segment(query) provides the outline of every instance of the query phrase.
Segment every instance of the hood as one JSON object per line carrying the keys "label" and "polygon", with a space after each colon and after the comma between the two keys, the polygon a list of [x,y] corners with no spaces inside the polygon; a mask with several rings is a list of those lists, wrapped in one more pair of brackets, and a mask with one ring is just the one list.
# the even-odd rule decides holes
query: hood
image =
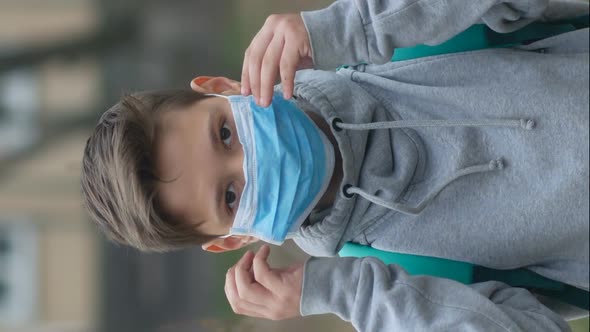
{"label": "hood", "polygon": [[[335,256],[345,243],[360,234],[374,221],[382,218],[384,214],[396,212],[352,195],[345,195],[343,190],[347,185],[361,188],[366,192],[388,201],[404,201],[405,190],[414,183],[421,180],[424,172],[424,147],[418,135],[412,129],[344,130],[333,125],[339,121],[352,124],[401,120],[392,110],[386,111],[376,99],[347,77],[347,71],[332,72],[305,70],[297,73],[294,92],[297,103],[302,109],[321,114],[330,127],[338,143],[338,147],[342,156],[343,180],[332,207],[324,211],[311,213],[310,223],[303,225],[293,239],[301,249],[313,256]],[[277,90],[282,90],[278,85]]]}

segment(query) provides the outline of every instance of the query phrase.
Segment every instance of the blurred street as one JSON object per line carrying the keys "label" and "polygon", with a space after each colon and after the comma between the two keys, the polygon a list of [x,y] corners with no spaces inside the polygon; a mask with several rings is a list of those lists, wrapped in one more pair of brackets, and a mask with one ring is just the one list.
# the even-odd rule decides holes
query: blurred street
{"label": "blurred street", "polygon": [[[239,80],[244,50],[269,14],[324,8],[331,0],[274,1],[270,0],[0,0],[0,332],[264,332],[269,331],[296,332],[355,331],[351,325],[332,315],[316,316],[277,322],[248,318],[233,314],[223,291],[225,273],[245,251],[218,255],[206,253],[199,248],[165,254],[147,254],[109,243],[98,231],[81,205],[80,166],[84,145],[100,115],[126,93],[163,88],[188,88],[190,80],[198,75],[225,76]],[[292,243],[272,248],[271,265],[282,266],[308,257]],[[579,330],[589,329],[587,319]]]}

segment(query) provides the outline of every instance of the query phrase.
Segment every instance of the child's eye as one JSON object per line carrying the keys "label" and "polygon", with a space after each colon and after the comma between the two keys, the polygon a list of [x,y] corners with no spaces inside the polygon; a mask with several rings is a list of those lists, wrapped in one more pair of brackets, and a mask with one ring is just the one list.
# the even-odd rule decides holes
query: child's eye
{"label": "child's eye", "polygon": [[220,130],[220,135],[221,139],[226,146],[231,146],[232,133],[230,128],[227,124],[227,122],[224,122],[224,123]]}
{"label": "child's eye", "polygon": [[233,211],[236,203],[237,198],[237,194],[233,184],[231,184],[228,188],[225,194],[225,197],[226,203],[230,209],[231,210]]}

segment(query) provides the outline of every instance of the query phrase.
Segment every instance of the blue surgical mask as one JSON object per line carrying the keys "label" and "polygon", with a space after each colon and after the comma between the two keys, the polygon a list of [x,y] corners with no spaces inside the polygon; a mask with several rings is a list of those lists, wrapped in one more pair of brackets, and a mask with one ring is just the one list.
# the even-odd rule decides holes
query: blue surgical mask
{"label": "blue surgical mask", "polygon": [[230,103],[239,138],[244,150],[244,170],[245,184],[229,235],[249,235],[273,244],[281,244],[292,234],[296,232],[327,189],[334,167],[334,151],[332,145],[324,134],[307,115],[292,102],[283,98],[280,94],[275,94],[269,107],[264,108],[257,105],[252,96],[245,97],[240,95],[230,96],[215,95],[227,99]]}

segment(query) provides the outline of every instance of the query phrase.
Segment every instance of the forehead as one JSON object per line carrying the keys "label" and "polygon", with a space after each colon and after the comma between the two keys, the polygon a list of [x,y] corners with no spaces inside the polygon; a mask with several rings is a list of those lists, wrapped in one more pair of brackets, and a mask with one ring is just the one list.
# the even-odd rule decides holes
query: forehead
{"label": "forehead", "polygon": [[191,128],[198,129],[206,119],[204,112],[196,112],[190,109],[184,110],[170,110],[165,112],[159,116],[153,148],[156,165],[156,169],[160,177],[168,178],[179,172],[187,157],[186,152],[192,145]]}
{"label": "forehead", "polygon": [[200,106],[198,102],[184,109],[172,109],[160,115],[153,148],[156,173],[164,181],[157,184],[158,200],[166,212],[182,220],[187,220],[188,209],[192,204],[192,198],[198,196],[198,188],[193,185],[201,181],[196,181],[198,174],[196,167],[192,167],[199,162],[195,158],[207,153],[208,144],[206,142],[208,129],[209,113]]}
{"label": "forehead", "polygon": [[[212,152],[207,150],[210,132],[210,126],[214,126],[215,115],[227,112],[224,106],[224,100],[217,98],[207,98],[196,102],[191,105],[182,107],[173,107],[159,115],[157,123],[153,150],[155,157],[156,169],[161,177],[168,177],[172,174],[178,174],[183,166],[195,164],[190,164],[192,158],[200,153],[207,153]],[[199,153],[195,153],[196,148]]]}

